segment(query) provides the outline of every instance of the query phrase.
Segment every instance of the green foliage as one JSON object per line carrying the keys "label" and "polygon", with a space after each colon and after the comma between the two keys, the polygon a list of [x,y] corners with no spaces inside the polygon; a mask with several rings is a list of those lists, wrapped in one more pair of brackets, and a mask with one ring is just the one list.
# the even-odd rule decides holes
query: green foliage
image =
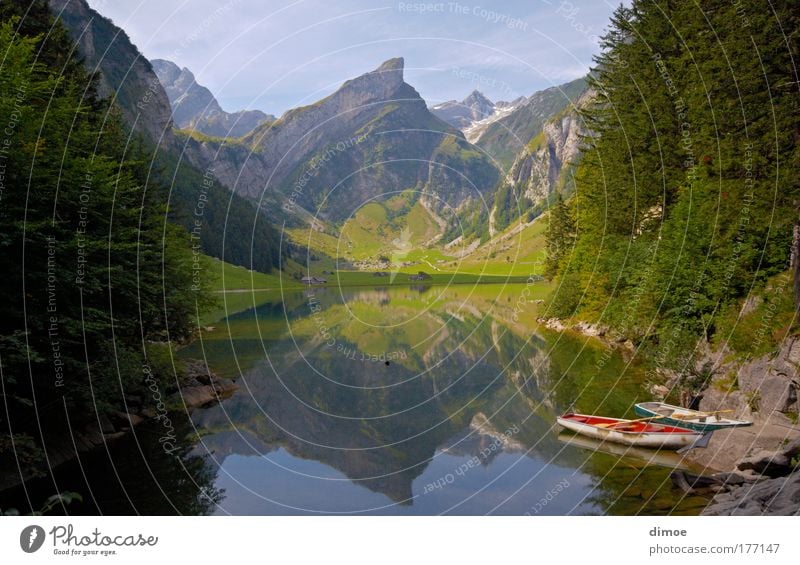
{"label": "green foliage", "polygon": [[188,233],[166,220],[167,188],[148,177],[148,168],[138,144],[129,140],[117,111],[94,95],[94,77],[87,76],[80,64],[64,56],[73,48],[60,24],[52,21],[45,2],[34,2],[32,18],[15,19],[12,9],[25,10],[21,3],[3,3],[0,27],[0,119],[4,137],[0,139],[0,265],[4,300],[0,306],[0,363],[8,408],[0,422],[1,432],[37,436],[64,433],[66,416],[77,429],[101,413],[120,407],[123,395],[144,389],[143,367],[148,363],[144,344],[184,339],[194,331],[196,313],[208,304],[204,282],[195,280],[194,255]]}
{"label": "green foliage", "polygon": [[563,275],[558,282],[558,286],[554,290],[551,299],[549,313],[557,317],[565,318],[574,315],[580,305],[583,292],[583,286],[581,283],[579,274],[574,272],[568,272]]}
{"label": "green foliage", "polygon": [[280,235],[265,215],[259,212],[255,205],[219,182],[213,174],[213,170],[201,171],[169,150],[159,150],[155,155],[151,179],[153,183],[169,186],[169,219],[190,231],[204,253],[240,266],[266,273],[278,268],[281,262],[280,251]]}
{"label": "green foliage", "polygon": [[[755,358],[774,351],[777,345],[787,338],[795,319],[795,305],[793,300],[790,273],[787,271],[768,280],[764,286],[752,290],[747,301],[733,303],[724,308],[716,321],[716,330],[713,343],[718,346],[726,346],[732,351],[745,358]],[[746,304],[750,308],[742,308]]]}
{"label": "green foliage", "polygon": [[544,270],[544,275],[548,280],[552,280],[558,272],[561,264],[564,259],[573,248],[576,236],[575,224],[572,213],[559,192],[557,199],[548,216],[548,224],[546,234],[546,247],[547,253]]}
{"label": "green foliage", "polygon": [[[799,161],[800,100],[793,62],[797,56],[798,13],[787,0],[774,3],[770,11],[754,0],[733,3],[715,0],[698,4],[637,0],[616,10],[589,82],[598,95],[582,116],[592,132],[575,175],[577,240],[568,266],[560,265],[560,276],[585,294],[579,309],[597,314],[627,337],[648,340],[647,346],[671,364],[680,363],[698,338],[712,339],[734,306],[753,289],[787,268],[800,185],[796,172]],[[746,331],[731,338],[745,340]]]}

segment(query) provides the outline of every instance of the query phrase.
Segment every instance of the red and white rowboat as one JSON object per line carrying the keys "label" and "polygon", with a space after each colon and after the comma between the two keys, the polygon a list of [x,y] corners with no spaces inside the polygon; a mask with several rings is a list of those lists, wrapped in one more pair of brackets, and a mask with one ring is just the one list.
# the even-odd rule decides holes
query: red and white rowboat
{"label": "red and white rowboat", "polygon": [[641,447],[669,449],[678,449],[694,444],[703,434],[699,432],[689,429],[654,423],[650,421],[632,420],[569,413],[557,418],[558,424],[567,429],[586,436],[606,441]]}

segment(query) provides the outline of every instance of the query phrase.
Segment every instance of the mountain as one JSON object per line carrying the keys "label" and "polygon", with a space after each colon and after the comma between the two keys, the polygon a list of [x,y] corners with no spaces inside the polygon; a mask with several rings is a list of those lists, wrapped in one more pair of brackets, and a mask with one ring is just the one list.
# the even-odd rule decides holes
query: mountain
{"label": "mountain", "polygon": [[280,264],[279,234],[265,219],[260,220],[257,206],[238,195],[233,194],[209,166],[195,166],[182,157],[182,141],[173,131],[172,111],[169,99],[150,63],[133,44],[123,30],[88,6],[86,0],[49,0],[50,10],[64,25],[77,47],[78,52],[89,72],[99,72],[98,95],[112,98],[114,107],[119,110],[126,124],[139,134],[138,142],[131,146],[149,155],[133,155],[132,158],[147,158],[152,164],[149,180],[154,190],[163,191],[168,199],[170,218],[191,231],[194,242],[198,241],[203,252],[235,264],[267,272]]}
{"label": "mountain", "polygon": [[308,219],[309,215],[336,222],[346,220],[367,202],[386,200],[407,190],[433,215],[471,210],[491,194],[500,177],[500,172],[489,159],[468,142],[460,131],[433,115],[415,89],[403,80],[404,62],[401,57],[384,62],[376,69],[346,82],[333,94],[313,104],[288,111],[276,121],[263,124],[237,141],[206,139],[190,136],[187,140],[187,155],[199,168],[213,166],[217,176],[237,193],[258,201],[275,213],[277,222],[286,219],[286,212]]}
{"label": "mountain", "polygon": [[530,140],[539,134],[546,122],[580,97],[587,88],[586,78],[580,78],[571,82],[534,93],[522,103],[514,106],[506,115],[489,124],[479,136],[471,136],[475,144],[497,160],[505,168],[510,167],[519,153],[525,149]]}
{"label": "mountain", "polygon": [[594,98],[594,91],[587,89],[571,104],[543,123],[541,129],[516,156],[506,175],[504,183],[497,191],[495,201],[495,209],[491,232],[501,230],[522,213],[537,215],[547,208],[556,192],[568,193],[572,191],[571,166],[576,164],[579,159],[581,150],[581,139],[589,134],[588,130],[579,113]]}
{"label": "mountain", "polygon": [[121,112],[126,123],[150,140],[157,142],[165,132],[170,132],[172,121],[169,100],[161,87],[150,63],[132,43],[124,31],[89,7],[85,0],[49,0],[49,7],[54,16],[60,19],[77,45],[78,51],[84,62],[85,67],[91,72],[99,71],[98,95],[103,98],[113,98],[115,105]]}
{"label": "mountain", "polygon": [[[211,92],[197,83],[191,72],[163,59],[148,63],[120,29],[88,7],[85,0],[49,0],[73,34],[89,69],[99,69],[106,94],[114,94],[125,119],[155,145],[161,180],[172,185],[171,205],[175,218],[192,230],[192,215],[204,186],[209,185],[213,205],[206,206],[203,248],[207,253],[244,266],[256,254],[261,271],[278,262],[278,253],[268,248],[279,239],[270,224],[292,223],[321,224],[326,233],[338,237],[340,227],[370,202],[380,205],[373,212],[386,216],[402,235],[406,218],[415,217],[413,233],[427,243],[490,232],[524,212],[518,201],[541,208],[562,180],[563,165],[573,159],[578,133],[575,119],[545,129],[545,124],[561,113],[587,89],[584,78],[506,103],[494,104],[477,90],[460,103],[446,103],[430,110],[415,89],[404,80],[403,58],[388,60],[374,70],[349,80],[329,96],[310,105],[290,110],[278,119],[255,112],[224,113]],[[266,215],[265,221],[256,221],[258,208]],[[175,124],[185,130],[172,131],[173,113]]]}
{"label": "mountain", "polygon": [[495,110],[495,104],[488,99],[480,91],[475,90],[466,98],[460,102],[453,100],[434,106],[430,109],[433,114],[456,128],[463,130],[469,127],[475,123],[488,117],[494,114]]}
{"label": "mountain", "polygon": [[173,62],[161,59],[153,59],[151,64],[170,101],[173,119],[179,129],[191,129],[207,135],[222,137],[242,137],[263,123],[269,121],[274,121],[275,117],[258,110],[244,110],[233,113],[229,113],[223,110],[214,96],[207,88],[198,84],[193,74],[186,68],[181,69]]}
{"label": "mountain", "polygon": [[480,120],[474,122],[462,130],[465,135],[466,139],[472,143],[475,144],[486,131],[490,125],[504,118],[513,112],[527,101],[527,97],[521,96],[511,102],[501,101],[497,102],[494,107],[494,111],[486,117]]}

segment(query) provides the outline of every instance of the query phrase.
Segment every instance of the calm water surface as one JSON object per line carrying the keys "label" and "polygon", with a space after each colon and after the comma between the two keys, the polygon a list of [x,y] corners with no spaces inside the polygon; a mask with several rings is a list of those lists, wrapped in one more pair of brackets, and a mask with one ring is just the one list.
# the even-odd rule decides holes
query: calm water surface
{"label": "calm water surface", "polygon": [[216,373],[235,379],[241,389],[217,405],[193,411],[190,418],[173,415],[180,440],[179,457],[164,455],[158,440],[164,433],[157,422],[147,423],[103,453],[92,454],[80,468],[64,469],[60,487],[93,488],[79,511],[112,513],[271,514],[646,514],[696,514],[708,500],[684,496],[670,484],[669,473],[680,461],[677,456],[601,445],[559,431],[554,417],[567,409],[613,415],[632,415],[632,403],[646,399],[642,371],[585,339],[537,330],[520,311],[523,286],[363,289],[315,289],[273,297],[251,310],[232,315],[180,352],[184,357],[205,359]]}

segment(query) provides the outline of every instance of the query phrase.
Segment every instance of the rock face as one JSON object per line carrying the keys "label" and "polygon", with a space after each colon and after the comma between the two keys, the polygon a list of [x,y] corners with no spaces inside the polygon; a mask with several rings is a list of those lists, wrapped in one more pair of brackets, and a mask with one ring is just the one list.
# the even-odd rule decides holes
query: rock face
{"label": "rock face", "polygon": [[800,404],[798,400],[798,391],[800,387],[800,376],[797,371],[800,366],[800,338],[792,337],[784,342],[776,355],[766,355],[741,365],[735,364],[720,364],[717,369],[717,375],[702,393],[700,409],[706,411],[725,409],[734,409],[748,418],[763,421],[769,420],[786,425],[796,422]]}
{"label": "rock face", "polygon": [[[199,202],[204,205],[200,243],[204,253],[241,265],[267,272],[279,264],[277,248],[279,235],[268,221],[255,221],[259,212],[251,202],[238,195],[233,195],[214,173],[204,165],[198,168],[182,157],[183,143],[173,130],[172,112],[167,94],[149,62],[130,41],[125,32],[90,8],[85,0],[50,0],[49,6],[55,17],[60,18],[70,35],[77,43],[77,51],[89,72],[99,72],[98,95],[111,98],[126,124],[142,137],[144,150],[152,152],[150,156],[155,166],[150,180],[156,184],[170,187],[170,208],[174,219],[190,230],[198,229],[195,213]],[[251,239],[262,244],[258,247],[251,245]]]}
{"label": "rock face", "polygon": [[764,481],[751,485],[743,485],[727,493],[721,494],[716,496],[713,503],[703,511],[702,515],[709,516],[732,516],[777,515],[800,515],[800,472],[796,472],[788,476]]}
{"label": "rock face", "polygon": [[589,134],[579,114],[580,110],[592,101],[594,94],[591,90],[584,90],[582,94],[556,114],[542,123],[539,131],[516,156],[497,192],[491,217],[495,221],[490,224],[490,233],[501,231],[511,223],[523,212],[529,217],[538,215],[548,208],[556,191],[567,197],[574,189],[571,165],[576,164],[580,156],[582,139]]}
{"label": "rock face", "polygon": [[109,20],[90,8],[84,0],[49,0],[49,6],[55,16],[61,18],[75,42],[89,72],[100,70],[98,93],[103,98],[113,97],[126,122],[134,125],[134,129],[156,143],[165,133],[170,134],[172,122],[172,113],[167,95],[153,72],[150,62],[139,53],[126,34]]}
{"label": "rock face", "polygon": [[708,515],[800,515],[800,469],[797,464],[800,453],[800,428],[797,424],[798,404],[797,397],[800,356],[800,340],[792,336],[783,342],[777,353],[746,361],[726,360],[726,351],[707,352],[699,364],[712,363],[716,372],[706,387],[700,393],[699,410],[710,412],[721,410],[729,411],[728,417],[753,421],[753,426],[716,431],[706,449],[696,449],[691,452],[691,459],[709,468],[732,470],[745,479],[741,485],[727,486],[702,513]]}
{"label": "rock face", "polygon": [[371,199],[388,197],[411,188],[437,212],[471,206],[493,190],[500,175],[490,161],[466,141],[461,132],[431,114],[417,91],[403,80],[403,58],[396,58],[385,62],[375,70],[346,82],[333,94],[311,105],[288,111],[276,121],[263,124],[236,143],[189,140],[186,154],[198,168],[214,167],[216,176],[238,193],[262,202],[264,206],[300,215],[309,211],[325,219],[343,220]]}
{"label": "rock face", "polygon": [[513,110],[507,113],[501,118],[488,125],[478,138],[471,136],[475,143],[498,161],[503,168],[508,170],[514,162],[519,154],[526,150],[529,142],[542,132],[544,125],[579,99],[587,89],[586,78],[581,78],[571,82],[534,93],[521,104],[513,106]]}
{"label": "rock face", "polygon": [[275,120],[275,117],[258,110],[244,110],[233,113],[229,113],[223,110],[214,96],[206,87],[197,84],[193,73],[186,68],[182,69],[169,60],[155,59],[151,61],[153,69],[164,88],[171,104],[174,122],[178,128],[194,130],[207,135],[222,137],[242,137],[263,123]]}
{"label": "rock face", "polygon": [[485,119],[494,114],[495,110],[495,104],[488,99],[480,91],[475,90],[466,98],[460,102],[453,100],[437,105],[431,108],[431,112],[442,120],[459,129],[464,130],[471,127],[477,122]]}
{"label": "rock face", "polygon": [[747,477],[771,477],[752,484],[750,480],[746,480],[737,485],[730,486],[725,493],[718,494],[704,511],[702,515],[800,515],[800,470],[796,463],[800,450],[800,440],[796,440],[774,451],[762,450],[741,460],[736,467],[746,473],[739,476]]}
{"label": "rock face", "polygon": [[575,109],[562,113],[544,124],[540,133],[530,142],[528,147],[517,156],[506,178],[507,182],[513,186],[520,196],[526,198],[535,206],[546,202],[556,189],[566,183],[562,176],[567,165],[575,161],[579,154],[581,137],[588,133],[576,110],[588,102],[592,95],[592,91],[587,91],[575,101]]}

